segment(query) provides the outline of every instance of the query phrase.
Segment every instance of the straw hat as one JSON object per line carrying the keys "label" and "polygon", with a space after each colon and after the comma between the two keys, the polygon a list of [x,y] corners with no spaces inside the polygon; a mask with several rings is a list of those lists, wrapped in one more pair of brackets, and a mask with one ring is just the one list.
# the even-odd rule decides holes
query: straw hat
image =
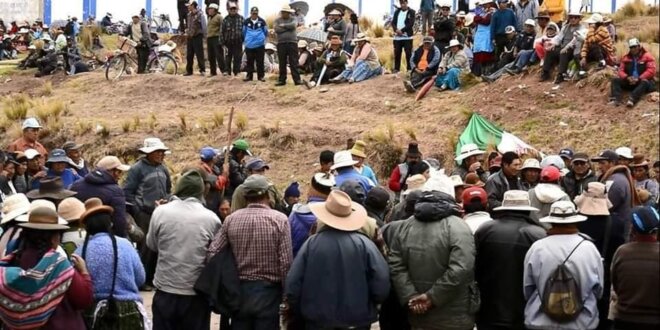
{"label": "straw hat", "polygon": [[343,15],[342,12],[337,9],[334,9],[328,13],[329,17],[331,15],[339,16],[342,16]]}
{"label": "straw hat", "polygon": [[76,198],[74,197],[70,197],[61,201],[58,207],[58,215],[62,218],[68,222],[79,221],[81,216],[85,211],[85,204]]}
{"label": "straw hat", "polygon": [[358,33],[356,37],[352,40],[355,42],[363,41],[370,42],[370,38],[364,33]]}
{"label": "straw hat", "polygon": [[295,13],[295,10],[290,7],[291,6],[287,4],[283,6],[280,11],[281,12]]}
{"label": "straw hat", "polygon": [[627,147],[620,147],[616,149],[615,152],[619,157],[624,158],[630,160],[634,158],[633,154],[631,149]]}
{"label": "straw hat", "polygon": [[366,152],[366,144],[365,142],[361,140],[357,140],[350,151],[352,156],[356,156],[361,158],[365,158],[367,157]]}
{"label": "straw hat", "polygon": [[416,174],[411,176],[406,179],[406,183],[407,189],[401,194],[404,196],[408,195],[411,191],[421,190],[427,180],[426,179],[422,174]]}
{"label": "straw hat", "polygon": [[536,169],[540,171],[542,169],[540,163],[537,159],[531,158],[529,158],[525,160],[521,169],[521,170],[530,169]]}
{"label": "straw hat", "polygon": [[574,201],[578,208],[580,214],[591,216],[606,215],[610,215],[609,209],[613,206],[607,196],[605,184],[598,182],[589,182],[587,188],[582,194],[575,197]]}
{"label": "straw hat", "polygon": [[568,224],[582,222],[588,219],[586,218],[588,217],[578,214],[574,204],[569,201],[559,201],[552,204],[550,210],[549,216],[541,218],[540,222],[546,223],[561,224]]}
{"label": "straw hat", "polygon": [[338,152],[334,154],[334,162],[332,166],[331,165],[331,170],[334,170],[338,168],[352,166],[358,163],[357,161],[353,160],[352,156],[350,151],[346,150],[343,150]]}
{"label": "straw hat", "polygon": [[[36,200],[31,202],[30,207],[27,213],[16,217],[16,221],[22,223],[18,225],[26,224],[28,222],[40,221],[37,219],[30,219],[31,216],[34,217],[36,209],[47,209],[51,210],[54,215],[55,219],[51,224],[60,225],[60,229],[68,229],[68,222],[57,215],[56,207],[54,203],[46,200]],[[31,225],[26,228],[42,229],[40,228],[34,228],[34,225]],[[45,212],[40,211],[35,214],[40,214]]]}
{"label": "straw hat", "polygon": [[468,13],[465,17],[465,21],[464,26],[469,26],[474,22],[474,18],[476,16],[472,13]]}
{"label": "straw hat", "polygon": [[453,175],[449,177],[452,181],[454,185],[454,188],[461,187],[465,188],[470,187],[470,185],[463,182],[463,181],[460,175]]}
{"label": "straw hat", "polygon": [[30,199],[34,200],[46,198],[50,199],[61,200],[76,195],[76,192],[71,191],[64,188],[63,183],[61,177],[55,177],[53,178],[42,178],[40,181],[39,189],[30,191],[25,195]]}
{"label": "straw hat", "polygon": [[297,47],[300,48],[305,48],[305,50],[308,46],[308,45],[307,41],[303,40],[299,40],[297,44]]}
{"label": "straw hat", "polygon": [[531,206],[528,192],[520,190],[509,190],[504,193],[503,200],[501,206],[493,209],[495,211],[511,210],[514,211],[538,211],[538,209]]}
{"label": "straw hat", "polygon": [[4,201],[2,205],[2,218],[0,224],[4,224],[17,218],[18,216],[26,214],[30,208],[30,203],[27,197],[23,193],[18,193],[7,197]]}
{"label": "straw hat", "polygon": [[[455,160],[459,163],[463,160],[470,157],[471,156],[477,155],[481,155],[485,153],[485,151],[479,150],[478,146],[475,144],[470,143],[462,146],[461,145],[460,155],[455,158]],[[452,42],[454,41],[453,39]]]}
{"label": "straw hat", "polygon": [[452,39],[449,44],[449,45],[444,48],[448,49],[452,47],[459,46],[457,47],[463,48],[463,45],[456,39]]}
{"label": "straw hat", "polygon": [[109,206],[103,205],[102,202],[99,198],[91,198],[84,202],[85,210],[80,216],[80,221],[84,224],[89,217],[95,214],[102,213],[110,213],[110,214],[114,213],[114,209]]}
{"label": "straw hat", "polygon": [[603,17],[602,15],[598,13],[594,13],[591,17],[586,20],[585,19],[585,23],[589,24],[602,23],[603,21]]}
{"label": "straw hat", "polygon": [[138,149],[141,152],[147,154],[151,153],[155,151],[164,151],[169,152],[170,149],[164,145],[164,143],[158,138],[146,138],[143,143],[143,147]]}
{"label": "straw hat", "polygon": [[354,231],[359,229],[366,223],[367,217],[367,211],[360,205],[351,201],[350,196],[341,191],[333,190],[329,195],[326,201],[322,203],[316,203],[309,205],[312,213],[323,223],[333,228],[344,231]]}

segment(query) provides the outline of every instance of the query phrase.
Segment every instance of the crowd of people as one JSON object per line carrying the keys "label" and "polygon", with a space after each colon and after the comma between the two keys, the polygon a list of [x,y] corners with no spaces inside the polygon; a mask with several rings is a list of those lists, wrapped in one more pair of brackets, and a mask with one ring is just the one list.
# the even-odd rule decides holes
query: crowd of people
{"label": "crowd of people", "polygon": [[[349,139],[345,150],[319,152],[319,165],[306,188],[294,181],[282,192],[268,176],[269,164],[253,153],[247,140],[238,138],[227,148],[202,147],[196,159],[190,159],[174,183],[165,162],[170,150],[159,138],[147,137],[138,151],[142,156],[130,166],[111,154],[92,163],[84,157],[85,146],[69,141],[48,151],[38,140],[40,123],[33,117],[23,123],[23,135],[0,152],[0,199],[2,203],[0,247],[0,320],[5,328],[85,329],[209,329],[212,311],[221,315],[221,329],[279,329],[282,319],[287,329],[368,329],[377,321],[381,329],[494,329],[656,329],[660,324],[660,244],[658,240],[658,185],[660,165],[624,146],[592,156],[566,148],[551,156],[507,151],[488,153],[472,143],[460,146],[451,173],[441,160],[425,157],[418,142],[409,143],[403,161],[394,167],[384,187],[377,179],[384,177],[368,165],[369,146],[365,141]],[[153,291],[152,318],[148,317],[139,291]]]}

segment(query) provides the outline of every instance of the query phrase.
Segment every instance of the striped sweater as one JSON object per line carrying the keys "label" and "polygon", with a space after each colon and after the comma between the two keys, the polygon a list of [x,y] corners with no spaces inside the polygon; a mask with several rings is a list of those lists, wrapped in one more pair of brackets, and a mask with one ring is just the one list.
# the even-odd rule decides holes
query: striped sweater
{"label": "striped sweater", "polygon": [[610,35],[607,28],[601,25],[595,29],[590,28],[588,32],[584,43],[583,44],[581,52],[581,58],[586,59],[590,48],[596,45],[600,45],[607,54],[605,54],[605,58],[611,57],[614,53],[614,49]]}

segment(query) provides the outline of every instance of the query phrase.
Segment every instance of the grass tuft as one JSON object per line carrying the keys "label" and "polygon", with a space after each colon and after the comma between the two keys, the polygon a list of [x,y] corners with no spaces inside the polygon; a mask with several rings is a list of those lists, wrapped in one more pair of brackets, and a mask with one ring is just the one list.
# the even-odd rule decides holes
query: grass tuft
{"label": "grass tuft", "polygon": [[385,34],[385,30],[383,26],[379,24],[375,24],[371,29],[371,32],[375,38],[382,38]]}
{"label": "grass tuft", "polygon": [[158,126],[158,121],[156,117],[155,113],[151,112],[147,123],[150,130],[150,132],[155,132],[155,131]]}
{"label": "grass tuft", "polygon": [[213,128],[217,128],[216,129],[223,126],[224,122],[224,112],[220,111],[215,111],[212,118]]}
{"label": "grass tuft", "polygon": [[131,130],[132,126],[132,122],[129,120],[124,120],[122,123],[122,129],[123,133],[129,133]]}
{"label": "grass tuft", "polygon": [[367,31],[373,28],[374,26],[374,21],[370,18],[366,16],[363,16],[358,18],[358,23],[361,31]]}
{"label": "grass tuft", "polygon": [[51,81],[48,81],[44,83],[42,87],[42,93],[40,93],[44,96],[51,96],[53,92],[53,88],[52,83]]}
{"label": "grass tuft", "polygon": [[188,130],[187,118],[185,112],[179,112],[178,115],[179,121],[179,125],[182,132],[187,132]]}
{"label": "grass tuft", "polygon": [[639,16],[643,16],[647,15],[651,16],[658,15],[658,6],[650,6],[646,4],[643,0],[633,0],[635,1],[630,1],[620,8],[615,13],[612,17],[615,22],[620,22],[628,18],[633,18]]}
{"label": "grass tuft", "polygon": [[50,120],[53,119],[57,121],[64,113],[68,112],[67,105],[62,101],[58,100],[54,100],[50,102],[43,102],[37,105],[35,109],[35,115],[42,123],[46,123]]}
{"label": "grass tuft", "polygon": [[235,120],[235,124],[239,132],[243,132],[247,128],[249,121],[248,117],[247,116],[244,112],[237,112]]}
{"label": "grass tuft", "polygon": [[133,118],[132,125],[133,125],[132,129],[135,131],[137,131],[141,126],[141,120],[139,116],[135,115]]}
{"label": "grass tuft", "polygon": [[89,132],[93,129],[92,124],[91,122],[82,120],[77,120],[74,124],[73,132],[75,136],[81,136]]}
{"label": "grass tuft", "polygon": [[15,95],[4,98],[3,102],[3,110],[8,120],[13,121],[18,120],[22,120],[26,118],[28,110],[31,105],[30,99],[26,95],[22,94],[15,94]]}

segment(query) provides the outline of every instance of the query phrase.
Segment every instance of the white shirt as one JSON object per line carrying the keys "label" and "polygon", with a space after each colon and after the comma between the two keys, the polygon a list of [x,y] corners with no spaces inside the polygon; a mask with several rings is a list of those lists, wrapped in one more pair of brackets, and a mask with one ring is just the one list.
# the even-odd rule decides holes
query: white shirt
{"label": "white shirt", "polygon": [[473,235],[481,225],[489,221],[493,220],[489,213],[480,211],[478,212],[471,213],[464,215],[464,219],[466,223],[469,227]]}

